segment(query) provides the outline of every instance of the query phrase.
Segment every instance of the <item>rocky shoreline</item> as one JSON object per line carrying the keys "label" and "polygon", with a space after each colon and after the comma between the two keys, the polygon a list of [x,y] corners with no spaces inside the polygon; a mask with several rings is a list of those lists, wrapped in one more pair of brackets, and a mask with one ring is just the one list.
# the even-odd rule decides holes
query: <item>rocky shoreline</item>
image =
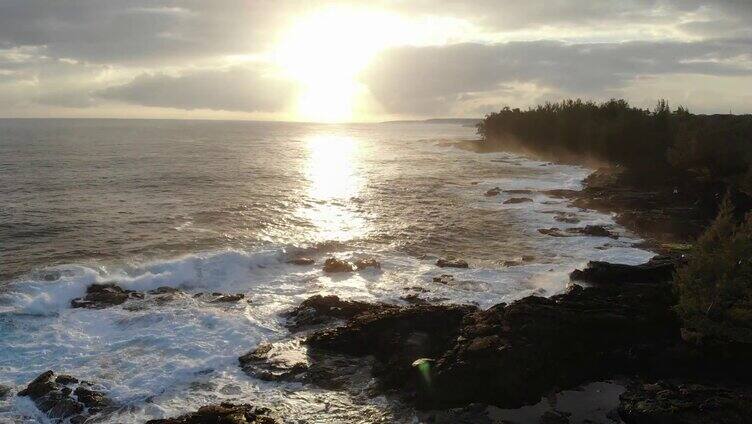
{"label": "rocky shoreline", "polygon": [[[488,408],[509,409],[532,405],[563,390],[576,389],[588,383],[614,379],[626,382],[626,388],[608,415],[610,422],[639,423],[744,423],[752,413],[751,372],[744,366],[752,348],[698,338],[683,329],[672,307],[677,303],[671,283],[674,271],[685,259],[671,247],[691,241],[706,223],[708,213],[694,194],[684,194],[670,182],[661,190],[642,191],[633,185],[622,185],[619,173],[599,171],[587,178],[583,192],[557,190],[548,194],[570,198],[576,206],[615,212],[619,223],[648,239],[650,248],[672,254],[659,256],[640,266],[592,262],[584,269],[572,271],[566,292],[550,297],[529,296],[507,304],[501,303],[484,310],[472,305],[433,304],[422,299],[406,299],[407,306],[350,301],[333,296],[312,296],[284,315],[292,339],[259,345],[237,359],[240,368],[250,376],[267,381],[295,382],[330,390],[344,390],[370,397],[385,395],[414,409],[424,422],[511,422],[492,418]],[[17,396],[28,396],[42,411],[55,420],[81,423],[116,412],[119,407],[93,384],[47,370]],[[114,284],[94,284],[70,306],[97,309],[123,304],[133,309],[146,302],[165,303],[187,294],[166,286],[146,293],[125,290]],[[271,409],[244,404],[221,403],[202,407],[195,412],[170,419],[153,420],[149,423],[284,423]],[[351,263],[331,258],[324,263],[325,273],[352,272],[381,265],[371,259]],[[242,294],[194,294],[205,302],[218,303],[247,301]],[[539,423],[570,423],[569,414],[553,408],[540,416]],[[468,264],[458,258],[438,259],[437,268],[467,268]],[[576,228],[581,235],[618,237],[604,228]],[[299,257],[290,263],[311,266],[314,260]],[[542,233],[557,237],[570,235],[551,228]]]}

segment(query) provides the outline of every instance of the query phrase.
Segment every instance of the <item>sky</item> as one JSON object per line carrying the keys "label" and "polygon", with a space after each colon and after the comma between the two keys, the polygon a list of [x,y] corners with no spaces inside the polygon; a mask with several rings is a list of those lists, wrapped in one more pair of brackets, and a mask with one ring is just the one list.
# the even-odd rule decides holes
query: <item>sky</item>
{"label": "sky", "polygon": [[523,107],[566,98],[600,99],[625,98],[637,106],[650,107],[661,98],[699,113],[752,113],[752,0],[525,0],[373,0],[369,1],[257,0],[168,1],[156,0],[0,0],[0,117],[66,117],[246,119],[340,122],[439,117],[481,117],[504,106]]}

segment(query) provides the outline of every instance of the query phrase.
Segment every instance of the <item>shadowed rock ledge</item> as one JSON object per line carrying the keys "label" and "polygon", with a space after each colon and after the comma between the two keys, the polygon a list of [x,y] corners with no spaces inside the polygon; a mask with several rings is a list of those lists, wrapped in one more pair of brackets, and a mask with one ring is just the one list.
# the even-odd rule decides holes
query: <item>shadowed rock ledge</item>
{"label": "shadowed rock ledge", "polygon": [[267,408],[261,408],[246,404],[221,403],[216,405],[209,405],[201,407],[197,411],[174,418],[150,420],[145,424],[278,424],[282,422],[272,416],[271,410]]}

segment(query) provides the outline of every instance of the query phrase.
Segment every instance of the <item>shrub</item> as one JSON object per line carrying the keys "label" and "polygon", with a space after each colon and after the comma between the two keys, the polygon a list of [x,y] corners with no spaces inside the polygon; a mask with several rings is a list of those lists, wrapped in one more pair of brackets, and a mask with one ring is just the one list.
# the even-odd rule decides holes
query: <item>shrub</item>
{"label": "shrub", "polygon": [[686,328],[696,331],[704,335],[731,341],[750,343],[752,339],[752,215],[748,214],[742,222],[737,225],[731,203],[727,197],[722,203],[717,217],[695,244],[687,265],[676,272],[674,281],[678,296],[677,310]]}

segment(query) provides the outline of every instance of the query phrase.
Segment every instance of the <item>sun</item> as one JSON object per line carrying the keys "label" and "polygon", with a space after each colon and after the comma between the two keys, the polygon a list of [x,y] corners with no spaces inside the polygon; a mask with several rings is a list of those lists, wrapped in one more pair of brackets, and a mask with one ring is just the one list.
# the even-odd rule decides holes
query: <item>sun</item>
{"label": "sun", "polygon": [[389,44],[388,28],[394,25],[396,17],[381,12],[339,8],[331,8],[318,11],[298,19],[284,35],[278,45],[275,59],[287,75],[302,84],[303,92],[298,100],[296,115],[298,119],[320,122],[340,122],[352,120],[358,97],[366,90],[357,80],[358,75],[378,52]]}

